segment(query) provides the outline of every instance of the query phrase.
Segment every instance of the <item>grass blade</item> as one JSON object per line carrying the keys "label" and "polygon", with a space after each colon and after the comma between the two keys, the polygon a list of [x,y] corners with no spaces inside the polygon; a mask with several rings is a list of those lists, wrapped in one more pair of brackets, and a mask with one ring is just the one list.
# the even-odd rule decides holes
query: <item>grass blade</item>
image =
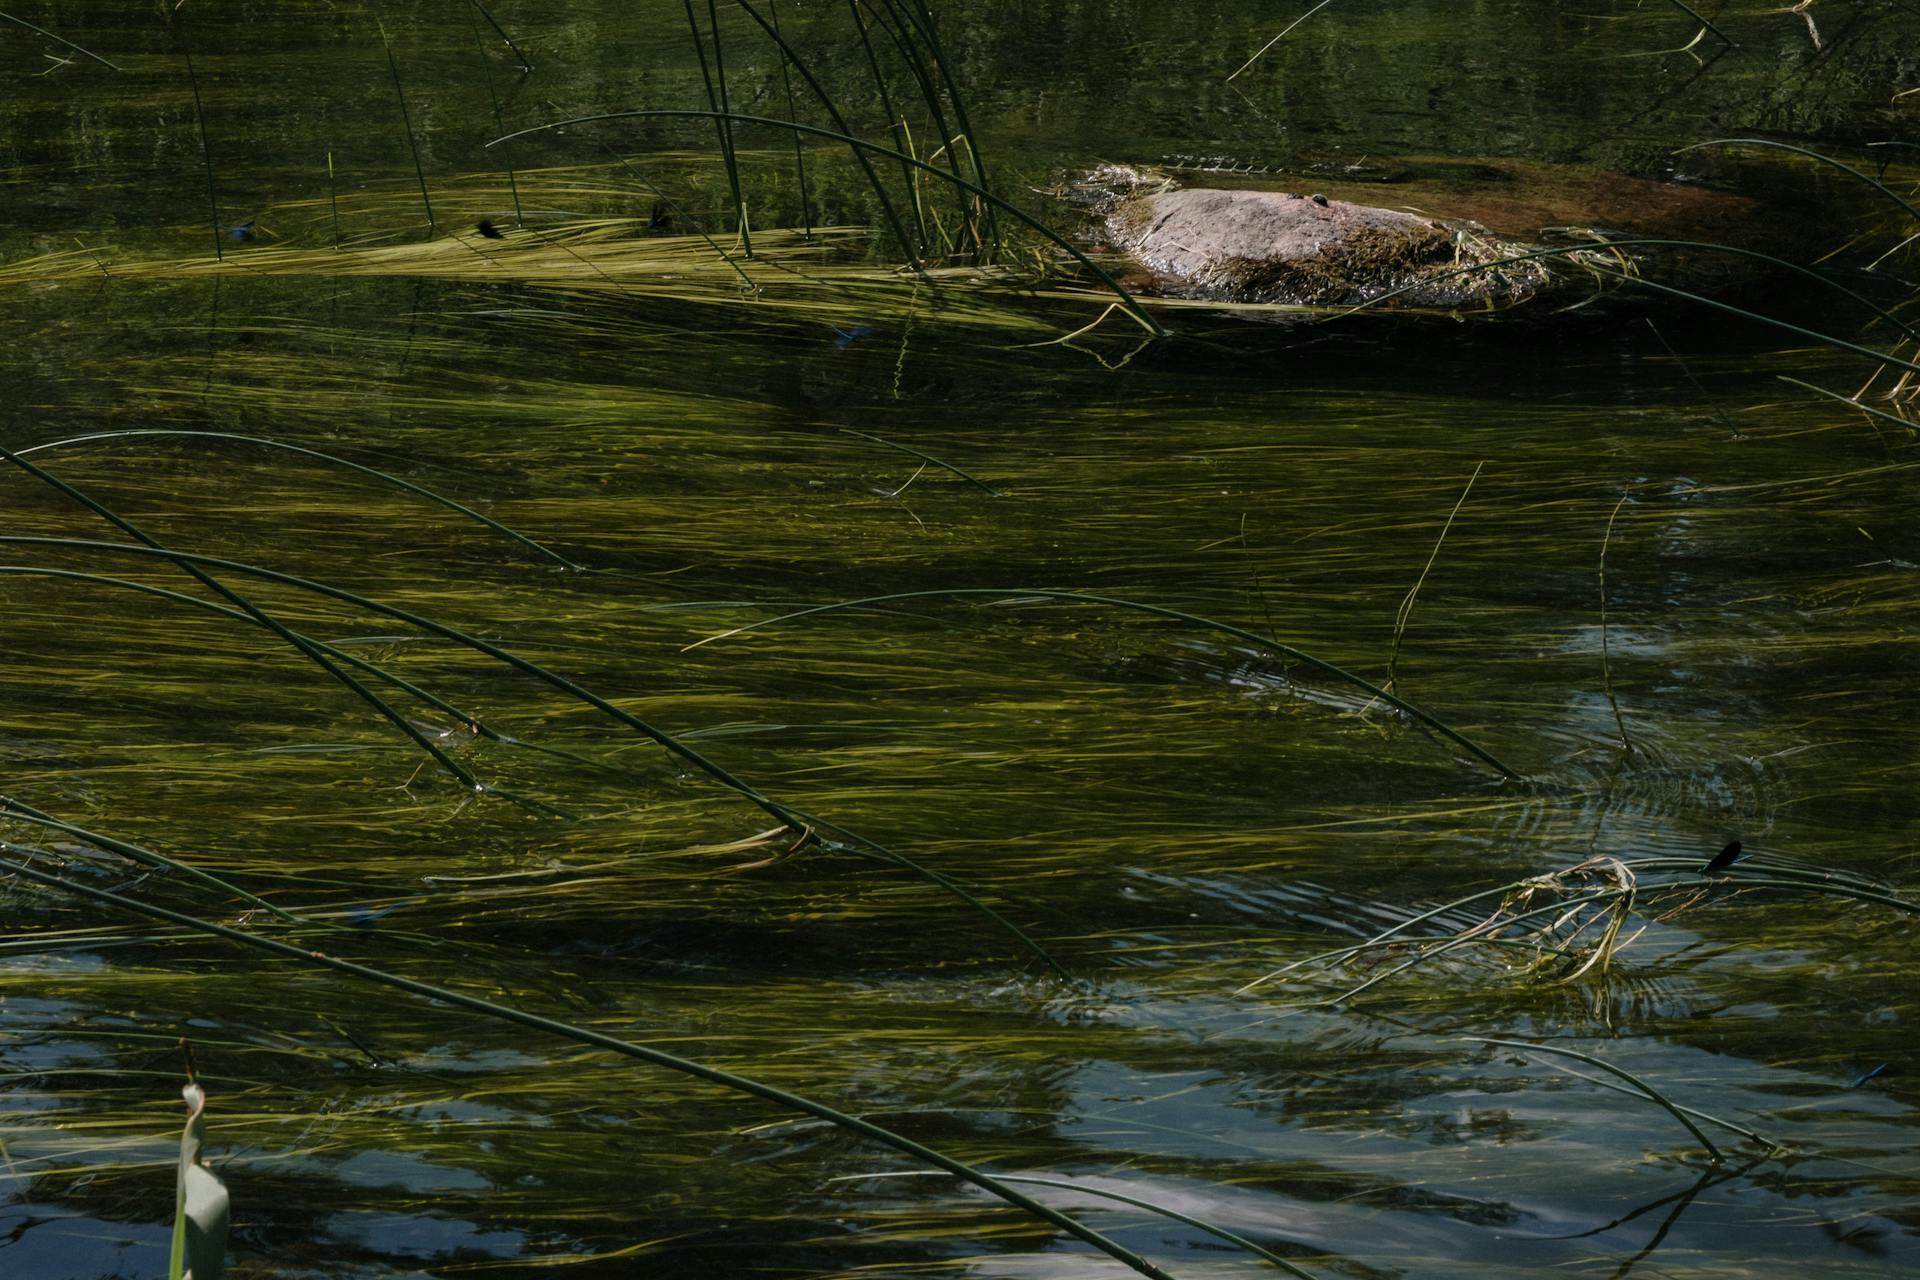
{"label": "grass blade", "polygon": [[[1122,1203],[1197,1229],[1229,1243],[1303,1280],[1319,1280],[1313,1274],[1245,1237],[1174,1209],[1123,1193],[1069,1180],[1025,1175],[995,1174],[999,1180],[1008,1183],[1049,1187]],[[876,1178],[902,1178],[947,1176],[933,1171],[904,1171],[906,1172],[851,1175],[832,1181],[855,1181]]]}
{"label": "grass blade", "polygon": [[1238,68],[1226,78],[1228,83],[1240,76],[1277,44],[1295,29],[1314,15],[1331,4],[1333,0],[1321,0],[1276,35],[1270,39]]}
{"label": "grass blade", "polygon": [[[839,133],[805,127],[800,131],[811,132],[845,141],[851,138],[851,129],[834,101],[795,50],[774,27],[744,0],[738,0],[740,6],[762,29],[788,59],[822,104]],[[866,146],[855,146],[855,156],[881,205],[885,219],[914,267],[918,269],[921,264],[913,241],[909,238],[889,196],[865,155]],[[762,123],[761,118],[729,112],[727,121]]]}
{"label": "grass blade", "polygon": [[[919,1],[922,34],[946,83],[959,128],[959,135],[966,145],[976,185],[990,189],[992,185],[985,170],[981,152],[965,104],[965,96],[959,92],[959,83],[948,61],[932,10],[923,0]],[[999,236],[991,205],[985,211],[987,239],[997,249]],[[950,148],[952,140],[943,133],[942,142]]]}
{"label": "grass blade", "polygon": [[296,454],[359,472],[443,506],[492,529],[569,569],[584,570],[585,566],[569,560],[540,543],[454,500],[397,476],[337,456],[275,439],[228,432],[178,429],[148,428],[86,434],[28,447],[17,452],[22,456],[42,451],[93,442],[135,437],[171,437],[239,442]]}
{"label": "grass blade", "polygon": [[1604,692],[1615,719],[1624,753],[1631,756],[1634,752],[1634,747],[1617,699],[1611,674],[1609,629],[1607,608],[1606,561],[1618,515],[1632,494],[1630,488],[1623,493],[1610,512],[1599,555],[1598,570],[1599,611],[1602,669]]}
{"label": "grass blade", "polygon": [[[0,565],[0,575],[28,576],[72,580],[150,595],[170,602],[199,608],[245,624],[265,628],[265,624],[251,614],[194,596],[150,584],[110,576],[44,566]],[[535,746],[496,732],[469,713],[378,665],[331,644],[309,636],[301,636],[332,659],[344,662],[414,697],[463,726],[493,741],[531,747],[551,754],[555,749]],[[570,753],[560,753],[567,758],[585,760]]]}
{"label": "grass blade", "polygon": [[521,65],[523,73],[530,73],[534,70],[533,66],[510,36],[488,10],[476,0],[469,0],[471,8],[480,14],[500,37]]}
{"label": "grass blade", "polygon": [[1876,189],[1915,219],[1920,221],[1920,209],[1878,179],[1868,175],[1838,160],[1807,148],[1766,139],[1745,137],[1737,138],[1713,139],[1678,149],[1674,154],[1681,154],[1702,148],[1720,146],[1756,146],[1781,150],[1808,157],[1841,171]]}
{"label": "grass blade", "polygon": [[[752,258],[750,233],[745,214],[745,206],[734,148],[731,122],[727,114],[722,114],[720,91],[716,87],[707,59],[704,40],[691,0],[683,0],[687,22],[700,68],[710,110],[713,115],[724,167],[736,213],[742,249],[746,257]],[[716,18],[715,40],[718,35]]]}
{"label": "grass blade", "polygon": [[861,438],[918,458],[944,469],[980,489],[992,497],[1004,497],[1003,493],[956,466],[931,454],[864,432],[849,428],[841,428],[842,433]]}
{"label": "grass blade", "polygon": [[[868,6],[880,26],[887,34],[920,95],[938,139],[944,144],[953,136],[941,100],[941,93],[914,39],[916,23],[894,0],[881,0],[878,7]],[[901,151],[914,154],[905,117],[889,110],[889,119]],[[959,204],[963,225],[963,240],[953,248],[966,248],[965,237],[972,234],[972,211],[963,195]],[[962,176],[957,154],[949,147],[945,149],[949,171],[956,177]],[[923,240],[926,236],[926,225],[919,195],[910,180]],[[876,64],[872,71],[877,78],[881,74]]]}
{"label": "grass blade", "polygon": [[1525,1051],[1558,1055],[1581,1061],[1627,1081],[1646,1098],[1656,1103],[1673,1115],[1701,1144],[1716,1164],[1724,1159],[1722,1153],[1689,1116],[1640,1077],[1591,1055],[1559,1046],[1477,1037],[1481,1043]]}
{"label": "grass blade", "polygon": [[6,21],[51,40],[117,72],[122,69],[107,59],[32,23],[6,13],[0,13],[0,20]]}
{"label": "grass blade", "polygon": [[161,854],[139,845],[113,838],[55,818],[14,797],[0,794],[0,820],[24,822],[75,837],[141,864],[177,873],[210,888],[229,894],[290,923],[307,923],[301,918],[225,880],[184,861]]}
{"label": "grass blade", "polygon": [[[751,260],[753,255],[750,230],[750,218],[738,172],[738,153],[732,134],[732,124],[724,120],[722,126],[726,133],[726,153],[736,209],[737,226],[744,256]],[[718,93],[718,109],[724,117],[731,115],[722,32],[717,10],[717,0],[708,0],[709,19],[714,55],[714,70],[713,83]]]}
{"label": "grass blade", "polygon": [[431,235],[437,235],[437,226],[424,174],[424,170],[411,123],[410,114],[395,55],[382,24],[378,24],[383,47],[386,53],[406,140],[414,165]]}
{"label": "grass blade", "polygon": [[214,170],[205,114],[196,73],[190,51],[183,43],[182,49],[189,77],[198,128],[202,145],[212,232],[217,260],[224,261],[223,241],[225,232],[218,202]]}
{"label": "grass blade", "polygon": [[327,155],[328,194],[333,236],[333,244],[336,251],[341,247],[341,236],[337,200],[336,180],[333,153],[329,148]]}
{"label": "grass blade", "polygon": [[[810,239],[812,235],[809,187],[805,159],[804,140],[797,132],[793,138],[803,235]],[[789,118],[795,116],[797,112],[791,80],[790,63],[782,50],[780,69]],[[776,34],[781,33],[776,0],[768,0],[770,17]]]}
{"label": "grass blade", "polygon": [[1784,375],[1776,375],[1778,379],[1814,392],[1820,395],[1847,405],[1864,413],[1887,420],[1912,431],[1920,428],[1920,424],[1897,415],[1862,403],[1858,399],[1831,391],[1801,380]]}
{"label": "grass blade", "polygon": [[[259,621],[384,717],[464,785],[476,791],[488,790],[479,780],[432,742],[388,702],[338,666],[310,642],[284,626],[244,596],[227,587],[189,558],[175,562],[183,571]],[[0,456],[89,510],[154,551],[173,556],[178,555],[100,503],[1,445]]]}
{"label": "grass blade", "polygon": [[[468,12],[469,25],[479,54],[492,111],[498,130],[505,131],[504,114],[482,38],[473,16],[475,9],[493,23],[491,15],[474,0],[470,0]],[[506,171],[517,224],[525,222],[510,148],[503,152],[503,161]],[[532,68],[522,59],[523,70],[530,73]],[[508,44],[519,57],[519,52],[508,38]],[[495,30],[505,38],[505,34],[494,22]]]}
{"label": "grass blade", "polygon": [[1683,0],[1668,0],[1669,4],[1682,11],[1730,48],[1736,47],[1734,42],[1717,26]]}
{"label": "grass blade", "polygon": [[[1680,1104],[1675,1104],[1677,1110],[1699,1120],[1734,1133],[1760,1146],[1776,1152],[1787,1150],[1785,1146],[1752,1130],[1717,1116]],[[1588,1074],[1569,1067],[1557,1067],[1566,1074],[1589,1082],[1597,1086],[1637,1098],[1646,1096],[1638,1090],[1617,1082]]]}
{"label": "grass blade", "polygon": [[1483,459],[1470,477],[1444,523],[1428,559],[1418,578],[1402,601],[1397,611],[1383,688],[1394,689],[1396,681],[1397,661],[1406,629],[1420,592],[1439,554],[1453,523],[1484,467]]}
{"label": "grass blade", "polygon": [[1040,598],[1119,608],[1168,618],[1236,637],[1265,651],[1288,657],[1360,690],[1392,706],[1430,728],[1510,780],[1523,776],[1428,712],[1357,675],[1306,652],[1240,627],[1175,609],[1122,598],[1084,592],[1030,588],[950,588],[888,594],[809,607],[734,628],[686,646],[688,650],[723,639],[823,613],[917,599],[956,598],[989,598],[1006,600]]}
{"label": "grass blade", "polygon": [[[847,0],[850,13],[859,36],[884,119],[892,131],[897,144],[904,144],[904,131],[887,83],[873,48],[869,28],[861,13],[859,0]],[[900,167],[904,187],[911,191],[915,180],[911,167],[903,163]],[[788,117],[797,119],[797,112],[790,103]],[[925,229],[923,224],[920,228],[921,240],[925,242]],[[901,145],[896,148],[904,152],[907,148]]]}

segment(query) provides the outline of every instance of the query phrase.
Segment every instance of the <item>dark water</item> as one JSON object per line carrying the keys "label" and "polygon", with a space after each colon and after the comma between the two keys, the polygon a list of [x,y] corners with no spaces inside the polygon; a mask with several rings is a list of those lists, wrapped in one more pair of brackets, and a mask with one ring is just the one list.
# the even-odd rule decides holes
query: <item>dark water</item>
{"label": "dark water", "polygon": [[[1648,901],[1612,965],[1572,979],[1515,948],[1452,951],[1336,1005],[1313,1007],[1391,966],[1368,958],[1242,990],[1268,973],[1462,896],[1604,856],[1703,860],[1737,837],[1770,864],[1900,891],[1916,870],[1913,434],[1781,379],[1855,392],[1871,363],[1726,314],[1621,295],[1567,314],[1277,328],[1180,310],[1155,344],[1115,317],[1069,344],[1044,344],[1100,315],[1083,300],[834,276],[755,296],[441,272],[333,267],[426,241],[427,219],[373,11],[312,3],[150,12],[69,4],[11,11],[119,64],[117,73],[19,28],[0,29],[7,448],[117,430],[226,431],[343,455],[465,502],[587,567],[577,571],[371,478],[239,440],[140,435],[31,457],[165,543],[324,581],[484,637],[676,735],[767,795],[935,868],[989,901],[1072,974],[1060,980],[990,920],[897,866],[793,842],[766,813],[579,701],[471,651],[297,588],[246,585],[283,622],[405,676],[531,747],[473,740],[447,712],[407,712],[505,798],[473,795],[285,644],[230,619],[98,581],[0,574],[0,792],[353,930],[292,935],[348,957],[770,1081],[1000,1172],[1050,1176],[1180,1209],[1330,1276],[1897,1276],[1917,1261],[1911,917],[1889,905],[1801,890]],[[234,1198],[236,1276],[1125,1274],[1067,1236],[825,1125],[691,1080],[10,882],[0,894],[0,1274],[48,1280],[164,1275],[185,1035],[212,1100],[209,1146]],[[1673,6],[1333,3],[1229,81],[1305,4],[969,3],[939,9],[989,169],[1016,199],[1091,160],[1261,171],[1274,183],[1475,215],[1514,235],[1572,221],[1742,235],[1898,308],[1912,254],[1858,272],[1914,229],[1883,195],[1813,161],[1689,143],[1758,133],[1874,166],[1912,131],[1920,62],[1910,6],[1866,3],[1718,14],[1728,52]],[[702,101],[679,6],[542,10],[491,5],[535,72],[452,6],[382,7],[440,231],[512,215],[486,77],[509,130],[572,114]],[[526,226],[674,210],[720,239],[729,197],[705,126],[647,122],[516,144]],[[288,934],[238,900],[12,820],[5,854],[200,917]],[[1246,1274],[1264,1265],[1194,1229],[1074,1191],[1037,1192],[1183,1277]],[[1096,592],[1228,622],[1379,682],[1394,657],[1395,690],[1524,776],[1513,780],[1362,691],[1243,635],[1011,588]],[[1778,1145],[1713,1130],[1718,1162],[1666,1111],[1482,1038],[1576,1049]],[[1894,335],[1786,277],[1743,273],[1716,296],[1887,350]],[[865,129],[879,124],[843,9],[793,4],[781,16]],[[16,469],[0,535],[118,538],[100,519]],[[126,555],[11,543],[0,564],[110,574],[187,593],[189,579]],[[800,214],[785,139],[754,139],[743,160],[757,226]],[[817,143],[810,214],[846,225],[875,215],[851,165]],[[736,101],[783,110],[778,63],[727,13]],[[207,256],[212,223],[185,49],[193,53],[210,141],[230,271],[132,266]],[[896,601],[685,646],[810,604],[963,587],[1005,595]],[[351,252],[296,271],[271,254],[331,251],[336,210]],[[84,246],[97,279],[43,260]]]}

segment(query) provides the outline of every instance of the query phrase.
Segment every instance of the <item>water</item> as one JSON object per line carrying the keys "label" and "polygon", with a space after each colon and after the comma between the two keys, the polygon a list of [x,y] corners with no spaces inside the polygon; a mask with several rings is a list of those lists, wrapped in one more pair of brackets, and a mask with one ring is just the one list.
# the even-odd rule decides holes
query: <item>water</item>
{"label": "water", "polygon": [[[328,582],[484,637],[670,732],[768,796],[936,869],[989,901],[1072,974],[1057,979],[1013,937],[925,879],[843,849],[803,848],[742,797],[552,686],[386,617],[230,576],[285,623],[417,682],[525,746],[476,740],[448,714],[408,704],[408,717],[506,798],[475,795],[284,643],[228,618],[96,581],[0,576],[0,789],[72,823],[172,855],[352,932],[291,934],[331,952],[770,1081],[1000,1172],[1048,1175],[1178,1208],[1329,1276],[1885,1276],[1916,1261],[1910,915],[1852,898],[1726,890],[1646,926],[1604,973],[1526,975],[1522,951],[1461,949],[1325,1007],[1408,954],[1247,983],[1458,897],[1602,856],[1705,860],[1734,837],[1768,860],[1905,885],[1914,872],[1912,436],[1778,379],[1854,391],[1867,364],[1699,311],[1620,298],[1567,315],[1466,323],[1357,318],[1296,330],[1178,310],[1158,344],[1118,317],[1061,346],[1105,304],[802,263],[810,277],[741,296],[694,236],[667,284],[600,245],[532,271],[434,251],[372,18],[323,5],[180,13],[178,32],[106,5],[23,15],[124,66],[117,75],[11,28],[5,35],[7,448],[129,428],[263,436],[350,458],[460,500],[587,567],[578,571],[374,478],[231,438],[135,436],[30,456],[165,543]],[[699,1273],[1120,1275],[1118,1264],[948,1178],[772,1104],[13,882],[0,898],[0,1273],[49,1280],[163,1274],[185,1035],[212,1100],[209,1144],[235,1199],[235,1273],[287,1277]],[[1015,197],[1091,160],[1259,166],[1336,195],[1467,211],[1515,235],[1578,219],[1632,227],[1638,200],[1708,194],[1658,219],[1813,258],[1892,248],[1897,210],[1840,174],[1749,150],[1667,155],[1687,143],[1763,130],[1841,150],[1900,135],[1919,70],[1897,5],[1813,15],[1729,14],[1723,55],[1671,7],[1334,3],[1229,84],[1224,79],[1304,5],[973,4],[942,7],[985,155]],[[524,78],[481,23],[508,129],[570,114],[700,100],[678,7],[520,12],[491,8],[537,68]],[[719,229],[729,201],[705,125],[653,123],[516,145],[525,227],[615,216],[644,255],[659,187],[686,223]],[[463,17],[384,11],[441,232],[514,223],[479,54]],[[1012,589],[1092,591],[1233,623],[1380,682],[1413,586],[1394,689],[1525,776],[1513,781],[1365,693],[1236,634]],[[1184,1278],[1249,1274],[1262,1265],[1196,1229],[1078,1192],[1036,1191]],[[281,937],[235,900],[14,821],[0,838],[60,855],[74,880]],[[1718,1129],[1719,1163],[1668,1113],[1483,1038],[1574,1048],[1782,1145],[1773,1152]],[[19,472],[7,481],[5,535],[120,536]],[[181,41],[193,49],[212,147],[230,271],[139,265],[208,255],[213,237]],[[185,576],[121,555],[11,544],[0,562],[113,574],[190,593]],[[784,225],[801,205],[782,138],[746,155],[755,224]],[[859,83],[841,13],[782,10],[836,85]],[[1761,278],[1733,296],[1850,335],[1861,313]],[[819,143],[813,213],[871,217],[856,171]],[[728,64],[741,98],[778,113],[777,65],[740,30]],[[898,601],[722,635],[809,604],[981,586],[1006,595]]]}

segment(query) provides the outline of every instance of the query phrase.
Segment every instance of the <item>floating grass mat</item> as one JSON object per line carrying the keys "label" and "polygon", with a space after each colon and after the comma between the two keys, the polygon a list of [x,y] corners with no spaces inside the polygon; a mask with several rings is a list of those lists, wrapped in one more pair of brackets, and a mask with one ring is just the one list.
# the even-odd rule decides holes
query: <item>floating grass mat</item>
{"label": "floating grass mat", "polygon": [[722,252],[704,235],[646,235],[647,219],[615,218],[572,224],[553,231],[508,230],[500,241],[462,233],[421,242],[351,249],[263,247],[224,257],[116,259],[98,250],[68,251],[0,266],[0,287],[106,280],[143,282],[272,277],[358,278],[405,277],[484,285],[512,285],[618,294],[635,299],[755,306],[851,324],[913,303],[945,323],[1038,337],[1055,335],[1059,327],[1044,314],[1020,303],[1029,296],[1086,307],[1108,305],[1100,294],[1067,289],[1036,290],[1022,273],[1009,268],[969,267],[929,268],[919,277],[852,259],[869,241],[862,228],[815,229],[811,237],[794,230],[761,231],[752,259]]}

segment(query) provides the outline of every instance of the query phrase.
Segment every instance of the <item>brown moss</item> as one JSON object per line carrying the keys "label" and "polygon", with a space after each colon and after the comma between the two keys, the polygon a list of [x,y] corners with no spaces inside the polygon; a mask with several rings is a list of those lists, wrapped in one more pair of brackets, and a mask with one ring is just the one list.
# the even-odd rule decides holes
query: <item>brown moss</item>
{"label": "brown moss", "polygon": [[1454,238],[1446,229],[1430,224],[1406,228],[1359,228],[1327,251],[1299,259],[1232,258],[1222,262],[1206,283],[1210,295],[1237,301],[1338,305],[1356,303],[1408,282],[1437,267],[1452,267]]}

